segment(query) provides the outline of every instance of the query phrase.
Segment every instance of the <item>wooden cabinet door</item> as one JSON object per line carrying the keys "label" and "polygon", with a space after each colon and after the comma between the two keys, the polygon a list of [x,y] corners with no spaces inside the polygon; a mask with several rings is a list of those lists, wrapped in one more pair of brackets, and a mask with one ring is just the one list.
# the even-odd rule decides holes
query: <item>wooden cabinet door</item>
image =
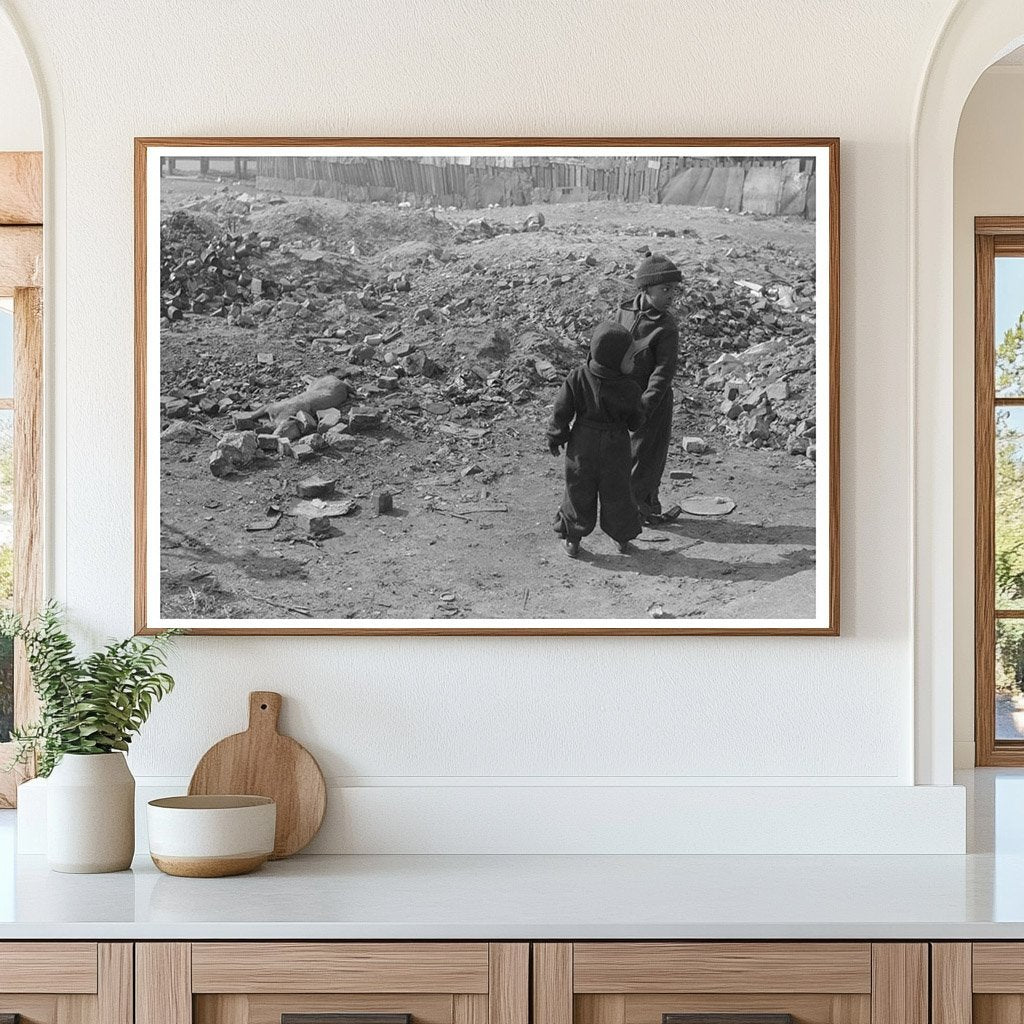
{"label": "wooden cabinet door", "polygon": [[936,943],[932,945],[933,1003],[934,1024],[1018,1024],[1024,1020],[1024,942],[976,942],[972,943]]}
{"label": "wooden cabinet door", "polygon": [[739,942],[608,942],[604,943],[539,943],[534,946],[533,977],[533,1024],[928,1024],[928,952],[926,944]]}
{"label": "wooden cabinet door", "polygon": [[422,942],[385,943],[303,942],[211,942],[207,943],[139,943],[136,949],[137,1024],[406,1024],[529,1024],[529,946],[524,943]]}
{"label": "wooden cabinet door", "polygon": [[0,942],[0,1017],[25,1024],[132,1024],[132,947],[129,943],[60,942]]}

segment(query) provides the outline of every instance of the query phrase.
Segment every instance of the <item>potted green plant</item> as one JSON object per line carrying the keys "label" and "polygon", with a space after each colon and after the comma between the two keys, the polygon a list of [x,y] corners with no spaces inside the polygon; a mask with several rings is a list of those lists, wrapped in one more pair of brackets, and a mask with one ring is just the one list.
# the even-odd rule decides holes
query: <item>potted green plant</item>
{"label": "potted green plant", "polygon": [[38,721],[11,732],[18,751],[12,765],[36,758],[37,774],[47,778],[47,858],[51,869],[68,872],[102,872],[129,868],[134,852],[134,779],[123,756],[133,737],[150,715],[153,704],[173,689],[173,678],[162,670],[173,630],[150,638],[134,637],[112,643],[80,659],[55,603],[49,603],[37,618],[26,623],[11,611],[0,612],[0,635],[22,641],[40,709]]}

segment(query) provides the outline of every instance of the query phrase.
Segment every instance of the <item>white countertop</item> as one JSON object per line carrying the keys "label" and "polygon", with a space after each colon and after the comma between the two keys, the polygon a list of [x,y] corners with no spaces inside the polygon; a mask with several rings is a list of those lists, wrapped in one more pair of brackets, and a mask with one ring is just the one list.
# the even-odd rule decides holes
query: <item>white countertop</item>
{"label": "white countertop", "polygon": [[147,858],[138,857],[131,871],[105,875],[62,875],[49,871],[42,856],[13,856],[13,813],[0,811],[0,938],[183,939],[968,939],[1024,938],[1024,772],[978,772],[960,780],[968,786],[971,853],[963,856],[306,856],[269,864],[254,874],[228,879],[180,879],[161,874]]}
{"label": "white countertop", "polygon": [[77,877],[49,872],[42,857],[20,858],[12,892],[0,896],[0,938],[235,939],[703,939],[1024,938],[1024,855],[872,857],[530,856],[450,856],[300,857],[271,864],[247,877],[201,880],[172,878],[139,859],[131,872]]}

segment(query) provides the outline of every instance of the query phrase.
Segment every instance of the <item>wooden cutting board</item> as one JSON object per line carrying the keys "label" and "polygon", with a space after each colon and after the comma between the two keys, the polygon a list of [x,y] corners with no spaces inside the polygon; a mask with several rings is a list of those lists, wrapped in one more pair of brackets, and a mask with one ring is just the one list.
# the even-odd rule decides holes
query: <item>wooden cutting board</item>
{"label": "wooden cutting board", "polygon": [[277,803],[277,818],[274,850],[271,859],[288,857],[304,848],[313,838],[321,826],[326,806],[326,789],[322,772],[312,755],[296,741],[277,732],[282,702],[281,694],[258,690],[249,694],[249,724],[247,730],[227,737],[216,744],[201,758],[192,776],[188,791],[189,795],[240,794],[267,796]]}

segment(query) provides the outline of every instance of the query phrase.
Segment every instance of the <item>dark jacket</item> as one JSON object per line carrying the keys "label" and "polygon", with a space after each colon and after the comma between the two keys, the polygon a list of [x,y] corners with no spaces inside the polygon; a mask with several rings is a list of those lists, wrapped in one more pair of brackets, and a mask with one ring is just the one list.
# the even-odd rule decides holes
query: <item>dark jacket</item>
{"label": "dark jacket", "polygon": [[573,422],[611,429],[636,430],[642,425],[644,417],[640,406],[641,388],[633,379],[588,360],[587,365],[578,367],[570,372],[556,397],[547,432],[548,441],[559,445],[568,443]]}
{"label": "dark jacket", "polygon": [[629,330],[634,339],[635,363],[632,378],[642,390],[642,407],[647,414],[655,410],[670,393],[678,362],[679,335],[677,323],[672,315],[652,308],[641,309],[641,296],[637,295],[633,300],[619,307],[617,320]]}

